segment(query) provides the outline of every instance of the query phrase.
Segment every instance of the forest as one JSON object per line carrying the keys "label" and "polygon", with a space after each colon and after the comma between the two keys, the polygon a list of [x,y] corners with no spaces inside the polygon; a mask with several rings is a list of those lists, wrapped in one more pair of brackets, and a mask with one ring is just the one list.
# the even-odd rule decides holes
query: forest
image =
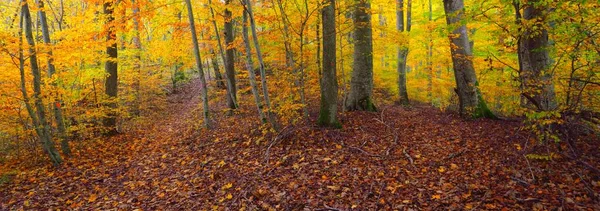
{"label": "forest", "polygon": [[0,3],[0,210],[451,210],[600,210],[600,43],[600,2],[591,0],[145,0],[5,0]]}

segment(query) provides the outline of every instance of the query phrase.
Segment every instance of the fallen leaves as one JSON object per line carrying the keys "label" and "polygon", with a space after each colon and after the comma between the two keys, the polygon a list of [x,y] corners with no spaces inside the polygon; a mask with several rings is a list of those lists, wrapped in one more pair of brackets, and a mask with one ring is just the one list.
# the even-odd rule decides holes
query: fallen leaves
{"label": "fallen leaves", "polygon": [[[271,148],[269,162],[265,162],[265,149],[271,142],[273,134],[247,129],[257,127],[250,117],[218,117],[221,123],[211,132],[203,132],[201,138],[181,141],[178,128],[185,128],[183,122],[168,133],[166,122],[186,118],[177,116],[157,122],[153,132],[141,134],[144,138],[123,137],[110,143],[123,143],[118,147],[110,147],[109,143],[88,148],[89,156],[78,158],[64,168],[25,173],[14,180],[20,182],[6,188],[0,187],[0,209],[41,209],[45,207],[72,209],[107,209],[114,208],[126,210],[187,209],[246,209],[283,210],[289,208],[316,210],[326,204],[343,210],[466,209],[526,210],[559,206],[562,202],[556,190],[560,188],[567,196],[564,203],[571,208],[583,205],[593,208],[590,197],[581,191],[586,183],[577,176],[563,171],[552,172],[548,179],[557,185],[537,184],[523,187],[509,178],[516,172],[520,172],[520,178],[530,174],[523,158],[513,154],[515,143],[505,137],[515,135],[517,126],[493,121],[465,121],[425,108],[415,108],[409,112],[392,106],[385,113],[395,117],[385,122],[397,128],[400,135],[397,144],[393,143],[380,124],[364,124],[380,115],[364,112],[353,112],[344,117],[344,125],[363,125],[335,130],[308,127],[290,132],[281,142]],[[387,156],[374,157],[352,150],[343,150],[346,146],[357,146],[370,153]],[[407,147],[414,161],[414,166],[408,162],[403,152]],[[590,181],[590,188],[600,189],[599,181]],[[105,155],[93,154],[95,149],[103,147]],[[210,146],[197,148],[198,143],[214,143]],[[557,180],[556,174],[564,177],[565,181]],[[540,201],[522,201],[533,197]],[[456,154],[469,148],[468,153]],[[534,167],[545,163],[531,163]],[[478,129],[483,124],[486,131]]]}

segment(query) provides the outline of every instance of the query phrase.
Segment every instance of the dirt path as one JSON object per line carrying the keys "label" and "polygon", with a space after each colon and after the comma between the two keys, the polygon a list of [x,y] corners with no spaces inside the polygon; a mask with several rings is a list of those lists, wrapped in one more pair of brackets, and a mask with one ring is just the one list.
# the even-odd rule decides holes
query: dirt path
{"label": "dirt path", "polygon": [[[240,111],[229,117],[218,109],[213,110],[214,127],[211,131],[199,130],[198,85],[195,81],[183,88],[185,92],[169,97],[169,108],[150,120],[146,127],[107,140],[95,142],[77,151],[76,158],[70,160],[60,169],[45,167],[24,172],[16,176],[11,184],[0,188],[0,209],[45,209],[49,208],[88,209],[198,210],[211,209],[311,210],[333,208],[340,210],[411,209],[437,210],[442,209],[506,209],[510,210],[563,208],[568,209],[585,208],[600,209],[594,200],[600,190],[599,177],[565,160],[527,162],[522,151],[529,137],[519,130],[520,124],[516,122],[483,120],[464,121],[453,115],[443,113],[433,108],[416,106],[410,109],[384,106],[380,113],[353,112],[342,115],[343,129],[331,130],[314,127],[314,122],[307,122],[273,133],[264,131],[258,124],[251,104],[242,103]],[[590,163],[598,165],[598,157],[588,157]],[[221,108],[223,105],[212,103],[211,108]]]}

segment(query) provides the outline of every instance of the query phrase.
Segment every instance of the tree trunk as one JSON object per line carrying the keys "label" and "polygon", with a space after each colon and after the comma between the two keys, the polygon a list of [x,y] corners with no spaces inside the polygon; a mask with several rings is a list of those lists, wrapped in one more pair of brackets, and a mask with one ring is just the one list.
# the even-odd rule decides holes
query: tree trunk
{"label": "tree trunk", "polygon": [[135,91],[135,101],[133,107],[133,113],[136,117],[140,115],[141,105],[141,96],[140,92],[141,84],[141,64],[142,64],[141,60],[141,56],[142,48],[141,50],[140,29],[140,21],[139,6],[135,0],[131,0],[133,5],[132,14],[133,12],[133,23],[134,33],[133,42],[135,50],[134,59],[134,63],[133,68],[136,75],[134,79],[133,87]]}
{"label": "tree trunk", "polygon": [[255,101],[259,115],[260,119],[263,124],[267,122],[264,114],[262,110],[262,104],[256,82],[256,78],[253,65],[251,47],[250,42],[248,36],[248,17],[247,12],[243,12],[243,18],[242,33],[245,46],[246,50],[246,55],[247,59],[246,64],[248,71],[251,88]]}
{"label": "tree trunk", "polygon": [[456,90],[455,90],[459,98],[459,106],[461,115],[476,118],[482,117],[495,118],[495,117],[488,108],[478,89],[478,84],[476,75],[471,58],[472,54],[467,33],[467,29],[463,19],[464,13],[464,7],[463,0],[444,0],[444,8],[445,10],[447,23],[453,30],[449,37],[451,45],[451,51],[454,73],[457,86]]}
{"label": "tree trunk", "polygon": [[[552,78],[549,68],[551,64],[550,57],[547,48],[549,47],[548,42],[548,33],[545,27],[547,7],[537,3],[540,0],[534,0],[525,5],[523,16],[529,27],[525,28],[519,40],[518,50],[519,60],[522,97],[522,106],[529,108],[534,108],[544,111],[553,110],[557,108],[556,100]],[[516,12],[519,13],[518,9]]]}
{"label": "tree trunk", "polygon": [[105,81],[105,94],[109,97],[107,105],[108,110],[107,115],[104,120],[104,125],[107,129],[106,134],[109,135],[113,135],[117,133],[116,122],[116,112],[117,104],[116,100],[118,92],[118,84],[117,61],[118,55],[116,35],[116,30],[114,12],[114,7],[113,0],[107,0],[103,5],[104,14],[107,16],[107,21],[105,25],[107,46],[106,51],[108,58],[105,64],[105,70],[108,76]]}
{"label": "tree trunk", "polygon": [[357,0],[357,4],[353,7],[355,8],[354,15],[355,36],[354,45],[354,59],[352,76],[350,86],[350,91],[346,105],[347,110],[357,110],[376,111],[376,108],[372,101],[373,83],[373,56],[372,31],[370,9],[370,4],[369,0]]}
{"label": "tree trunk", "polygon": [[[432,27],[429,27],[428,29],[427,56],[426,62],[427,68],[427,99],[429,103],[433,105],[433,64],[432,60],[433,50],[433,41],[432,37],[433,37]],[[429,8],[428,18],[429,24],[433,21],[432,16],[432,0],[428,0],[429,5],[428,10]]]}
{"label": "tree trunk", "polygon": [[322,8],[322,26],[323,34],[322,32],[323,42],[323,71],[321,77],[320,83],[321,101],[319,117],[317,122],[320,126],[340,128],[342,127],[337,118],[338,85],[336,73],[336,33],[335,10],[335,0],[329,0],[328,4]]}
{"label": "tree trunk", "polygon": [[[218,46],[220,53],[221,58],[226,65],[226,61],[227,62],[221,42],[221,40],[217,24],[216,23],[214,12],[212,5],[211,0],[208,1],[209,4],[212,20],[212,23],[215,31],[215,35],[217,40]],[[229,95],[229,88],[226,87],[224,81],[223,82],[223,77],[220,71],[218,65],[218,61],[216,60],[216,56],[215,54],[213,64],[215,73],[215,76],[217,80],[217,86],[222,88],[226,88]],[[211,53],[215,53],[214,50],[211,50]],[[215,64],[218,66],[214,66]]]}
{"label": "tree trunk", "polygon": [[248,15],[250,19],[250,23],[253,40],[259,64],[259,68],[261,77],[261,81],[263,90],[263,95],[267,109],[268,118],[272,125],[277,131],[278,125],[276,121],[275,117],[271,110],[270,98],[269,95],[264,64],[260,46],[258,42],[258,38],[257,33],[252,7],[250,0],[246,0],[246,7]]}
{"label": "tree trunk", "polygon": [[29,106],[29,98],[25,87],[24,64],[24,59],[21,47],[20,52],[20,61],[21,83],[21,88],[27,108],[29,114],[33,121],[36,132],[42,144],[43,149],[47,152],[50,158],[55,165],[62,163],[62,159],[55,147],[50,130],[50,126],[47,120],[41,91],[41,73],[37,61],[37,55],[35,49],[35,43],[32,31],[32,25],[31,14],[26,0],[23,0],[22,5],[22,12],[21,25],[25,25],[24,30],[26,39],[29,45],[29,57],[33,78],[33,82],[35,113],[31,106]]}
{"label": "tree trunk", "polygon": [[224,85],[223,77],[220,72],[218,61],[218,58],[214,49],[211,49],[210,52],[212,54],[212,58],[211,60],[213,68],[215,74],[215,78],[217,83],[217,87],[222,88],[226,88],[225,83]]}
{"label": "tree trunk", "polygon": [[[235,75],[235,49],[233,48],[234,36],[233,26],[232,13],[229,9],[225,9],[225,26],[224,24],[225,32],[226,54],[226,62],[225,67],[227,84],[230,92],[227,96],[227,101],[229,109],[237,109],[238,106],[237,101],[237,91]],[[231,0],[226,0],[226,5],[229,5]]]}
{"label": "tree trunk", "polygon": [[195,24],[191,2],[191,0],[184,0],[187,6],[189,22],[190,22],[190,28],[192,36],[192,40],[194,45],[194,55],[197,67],[199,71],[199,75],[201,82],[203,107],[203,111],[204,125],[206,128],[210,128],[209,115],[209,108],[208,103],[207,86],[205,78],[200,55],[199,45],[196,33],[196,29]]}
{"label": "tree trunk", "polygon": [[[409,42],[401,42],[406,44],[403,46],[399,46],[397,50],[397,62],[398,81],[399,97],[399,101],[401,105],[409,105],[409,100],[407,91],[406,80],[406,66],[407,58],[409,50]],[[396,26],[398,31],[404,32],[404,0],[396,0],[397,6],[397,22]],[[408,19],[406,32],[410,32],[410,19],[406,18]],[[410,7],[407,12],[407,17],[410,17]],[[411,4],[411,0],[408,0],[409,8]],[[408,41],[409,36],[405,36]]]}
{"label": "tree trunk", "polygon": [[[63,117],[60,98],[59,98],[58,93],[52,106],[55,122],[56,120],[58,135],[61,142],[61,147],[62,151],[65,156],[69,156],[71,152],[66,128]],[[43,40],[46,45],[51,45],[50,35],[48,27],[47,19],[44,7],[44,3],[42,0],[38,0],[38,7],[40,8],[38,11],[40,21],[42,30]],[[49,48],[48,53],[49,57],[47,61],[48,73],[48,77],[51,78],[56,71],[53,61],[53,52],[51,48]],[[56,88],[57,88],[56,82],[51,84]]]}

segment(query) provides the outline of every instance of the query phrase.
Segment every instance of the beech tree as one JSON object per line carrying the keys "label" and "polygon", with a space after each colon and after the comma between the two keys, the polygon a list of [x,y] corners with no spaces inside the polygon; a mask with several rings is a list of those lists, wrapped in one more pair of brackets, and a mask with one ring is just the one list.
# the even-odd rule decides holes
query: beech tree
{"label": "beech tree", "polygon": [[185,1],[187,8],[189,21],[190,23],[190,28],[192,40],[193,42],[194,56],[199,73],[201,84],[201,89],[203,109],[204,126],[207,128],[210,128],[209,115],[208,96],[206,80],[204,74],[200,53],[198,40],[197,37],[195,24],[192,7],[191,0],[187,0]]}
{"label": "beech tree", "polygon": [[[57,95],[51,107],[54,115],[54,119],[56,123],[56,127],[61,143],[61,148],[64,155],[69,156],[71,152],[69,145],[68,135],[64,119],[61,105],[62,103]],[[42,0],[38,0],[38,6],[39,8],[38,13],[40,24],[42,30],[43,40],[46,45],[52,45],[51,41],[45,9],[44,3]],[[48,77],[52,78],[56,71],[54,63],[53,54],[51,47],[48,51],[49,58],[47,59]],[[53,87],[57,85],[56,83],[52,83]]]}
{"label": "beech tree", "polygon": [[464,7],[463,0],[444,0],[444,7],[447,24],[453,29],[449,35],[451,46],[450,46],[453,64],[453,68],[457,87],[455,90],[459,99],[459,110],[461,115],[474,118],[485,117],[496,118],[488,108],[478,88],[477,78],[471,57],[472,57],[472,49],[469,42],[466,25],[464,21]]}
{"label": "beech tree", "polygon": [[21,44],[19,51],[21,85],[22,93],[27,110],[33,122],[36,133],[42,144],[43,148],[47,153],[50,158],[55,165],[61,164],[63,160],[55,147],[51,132],[50,124],[46,117],[46,112],[42,97],[42,77],[38,62],[37,52],[36,52],[34,36],[33,35],[31,14],[29,8],[27,0],[23,0],[21,4],[21,20],[20,25],[23,32],[24,30],[28,46],[30,68],[33,76],[33,98],[35,110],[30,104],[29,96],[25,87],[24,58],[22,47]]}
{"label": "beech tree", "polygon": [[373,55],[372,32],[370,9],[371,5],[369,0],[356,0],[356,4],[354,6],[354,57],[353,69],[350,86],[350,92],[346,104],[346,109],[350,111],[357,110],[376,111],[376,107],[373,103],[372,95],[373,89]]}
{"label": "beech tree", "polygon": [[[406,39],[402,41],[403,45],[398,46],[397,53],[397,62],[398,82],[399,100],[400,104],[404,105],[408,105],[409,103],[408,93],[406,83],[406,68],[407,58],[409,51],[409,41],[408,43],[409,36],[402,36]],[[398,31],[403,32],[405,31],[404,16],[404,0],[396,0],[397,7],[396,16],[397,16],[396,23],[396,27]],[[412,0],[408,0],[406,11],[406,33],[410,32],[411,26],[411,12]]]}
{"label": "beech tree", "polygon": [[[234,35],[232,13],[230,9],[225,9],[224,13],[225,15],[225,26],[224,24],[225,32],[226,59],[225,66],[225,72],[227,84],[229,91],[227,95],[227,101],[229,109],[235,109],[238,107],[237,100],[237,92],[235,70],[235,50],[233,45],[234,39]],[[226,5],[230,5],[232,0],[225,0]]]}
{"label": "beech tree", "polygon": [[107,105],[108,112],[104,120],[104,125],[106,128],[106,134],[113,135],[117,133],[116,123],[117,113],[116,115],[117,104],[116,100],[118,93],[118,72],[117,70],[118,66],[117,62],[118,58],[118,54],[116,34],[116,30],[114,12],[115,7],[114,0],[106,0],[103,5],[103,11],[107,18],[105,25],[106,37],[107,44],[106,49],[106,53],[108,57],[105,63],[105,71],[107,74],[105,81],[105,94],[109,97]]}
{"label": "beech tree", "polygon": [[516,12],[517,22],[523,25],[520,34],[518,42],[519,76],[521,81],[522,99],[522,105],[526,107],[544,111],[555,110],[557,106],[552,76],[550,72],[551,60],[548,51],[549,46],[546,16],[550,11],[545,3],[541,0],[532,0],[523,5],[523,15],[520,14],[520,8],[516,2]]}
{"label": "beech tree", "polygon": [[321,95],[320,100],[320,111],[318,120],[318,124],[322,126],[340,128],[341,126],[337,118],[338,84],[336,74],[336,44],[335,0],[330,0],[322,7],[322,30],[323,56],[322,71],[320,82],[320,91]]}

